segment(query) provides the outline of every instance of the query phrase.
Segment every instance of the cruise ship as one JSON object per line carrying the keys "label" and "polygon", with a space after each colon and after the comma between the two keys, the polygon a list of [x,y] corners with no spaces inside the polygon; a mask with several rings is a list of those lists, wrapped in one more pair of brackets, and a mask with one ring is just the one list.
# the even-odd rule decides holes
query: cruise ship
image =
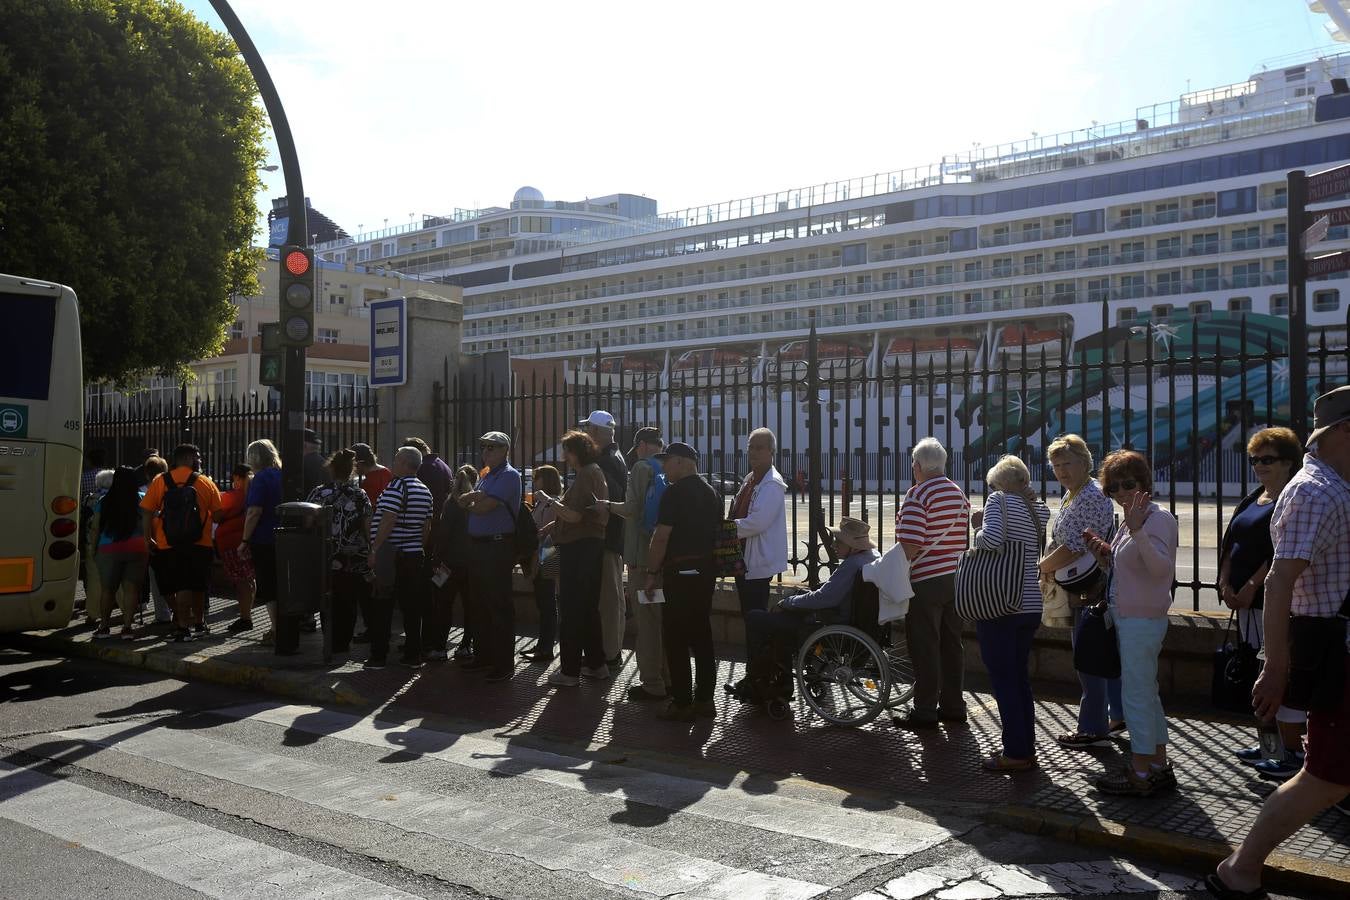
{"label": "cruise ship", "polygon": [[[1165,402],[1204,408],[1201,430],[1214,432],[1240,381],[1223,365],[1168,388],[1112,378],[1100,366],[1124,353],[1143,360],[1146,334],[1160,357],[1195,344],[1230,357],[1288,347],[1286,174],[1296,168],[1312,173],[1350,162],[1350,53],[1262,69],[1244,81],[1141,107],[1125,122],[951,154],[929,165],[671,212],[635,193],[553,202],[531,186],[517,191],[509,206],[456,212],[319,245],[318,254],[333,263],[383,267],[464,288],[464,352],[506,351],[535,370],[552,366],[570,383],[609,376],[637,384],[799,383],[807,373],[806,334],[814,327],[823,374],[873,378],[878,413],[887,408],[883,375],[896,371],[952,373],[1026,359],[1067,364],[1069,378],[986,382],[960,396],[961,383],[940,376],[932,410],[928,394],[904,402],[913,419],[943,429],[941,409],[961,417],[970,457],[1015,446],[1033,432],[1109,428],[1113,441],[1138,440],[1127,410]],[[1345,347],[1347,311],[1343,274],[1308,283],[1308,317],[1312,342]],[[1263,367],[1243,381],[1242,396],[1261,397],[1254,421],[1278,420],[1281,401],[1287,417],[1288,373]],[[719,402],[737,404],[737,423],[765,400],[732,392]],[[1322,380],[1345,382],[1344,354],[1317,373]],[[1326,235],[1325,252],[1350,247],[1345,226]],[[1174,453],[1186,452],[1195,429],[1168,442]],[[866,429],[861,417],[835,427]]]}

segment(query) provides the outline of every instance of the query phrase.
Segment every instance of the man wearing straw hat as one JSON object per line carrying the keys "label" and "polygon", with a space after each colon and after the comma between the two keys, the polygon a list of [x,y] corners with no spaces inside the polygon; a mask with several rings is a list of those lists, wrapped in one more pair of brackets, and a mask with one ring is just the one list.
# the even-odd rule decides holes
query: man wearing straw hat
{"label": "man wearing straw hat", "polygon": [[870,537],[870,524],[845,515],[837,526],[829,529],[840,564],[831,575],[828,581],[815,590],[781,598],[772,611],[752,609],[746,615],[747,645],[752,659],[769,643],[777,638],[789,668],[797,646],[815,626],[812,622],[828,611],[846,612],[856,578],[864,566],[880,558],[875,546]]}

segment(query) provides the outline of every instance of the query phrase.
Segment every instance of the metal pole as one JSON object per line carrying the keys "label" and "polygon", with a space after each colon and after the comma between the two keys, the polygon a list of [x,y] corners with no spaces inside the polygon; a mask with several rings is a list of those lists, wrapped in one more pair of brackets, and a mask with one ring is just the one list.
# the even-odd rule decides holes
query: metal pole
{"label": "metal pole", "polygon": [[823,567],[820,557],[821,544],[818,538],[819,531],[823,526],[821,478],[821,416],[819,392],[820,387],[818,367],[818,345],[816,327],[813,321],[810,328],[807,359],[807,434],[808,522],[808,554],[806,564],[809,586],[814,589],[820,585],[819,569]]}
{"label": "metal pole", "polygon": [[[256,47],[227,0],[211,0],[211,4],[237,45],[254,78],[271,122],[285,178],[288,208],[287,244],[308,247],[307,219],[300,167],[288,120],[272,79]],[[287,347],[285,353],[284,383],[282,391],[281,413],[283,476],[283,500],[297,500],[303,497],[303,474],[302,470],[305,391],[305,347]]]}
{"label": "metal pole", "polygon": [[1306,439],[1308,399],[1307,390],[1308,361],[1307,354],[1308,340],[1306,298],[1306,265],[1302,237],[1307,221],[1305,211],[1307,192],[1305,170],[1296,170],[1289,173],[1287,179],[1287,269],[1289,309],[1289,354],[1290,424],[1302,443]]}

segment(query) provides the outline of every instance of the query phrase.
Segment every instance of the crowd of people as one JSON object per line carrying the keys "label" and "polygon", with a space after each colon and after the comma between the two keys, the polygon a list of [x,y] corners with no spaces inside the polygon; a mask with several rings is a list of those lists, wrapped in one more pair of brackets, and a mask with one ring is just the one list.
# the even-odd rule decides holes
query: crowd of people
{"label": "crowd of people", "polygon": [[[749,470],[727,509],[721,496],[699,472],[699,451],[643,426],[626,454],[617,446],[615,417],[597,409],[559,440],[563,467],[535,466],[529,485],[511,459],[511,436],[490,430],[477,441],[480,465],[453,469],[422,440],[408,437],[385,467],[366,443],[323,456],[319,436],[306,432],[306,499],[330,510],[333,650],[367,644],[366,669],[389,664],[396,604],[404,631],[396,662],[411,668],[448,660],[493,682],[509,680],[524,666],[553,667],[545,682],[558,690],[609,679],[623,666],[624,633],[633,627],[638,680],[625,695],[632,702],[660,704],[658,717],[681,722],[714,715],[716,671],[711,620],[721,535],[733,527],[740,554],[734,581],[745,626],[747,660],[772,659],[785,668],[809,629],[847,610],[865,569],[886,568],[866,522],[846,517],[830,530],[837,566],[820,588],[775,599],[774,581],[789,569],[785,480],[775,467],[777,437],[766,427],[749,433],[746,448]],[[1024,460],[1007,455],[990,468],[981,510],[947,474],[948,452],[934,437],[918,441],[911,454],[913,483],[896,512],[894,549],[907,574],[909,602],[903,626],[914,675],[912,703],[894,724],[908,729],[959,727],[966,719],[963,629],[971,617],[999,714],[1003,747],[982,763],[989,773],[1016,773],[1037,767],[1035,708],[1028,659],[1041,624],[1071,624],[1081,687],[1076,730],[1055,738],[1063,749],[1090,750],[1129,736],[1127,764],[1095,779],[1103,793],[1147,798],[1177,785],[1157,673],[1171,610],[1179,534],[1176,517],[1153,501],[1153,466],[1137,450],[1117,449],[1096,465],[1086,441],[1069,433],[1050,443],[1045,460],[1064,492],[1054,516],[1038,494]],[[1350,674],[1345,659],[1345,617],[1350,615],[1350,386],[1320,396],[1306,451],[1290,428],[1260,429],[1245,445],[1257,487],[1234,510],[1220,546],[1219,590],[1245,644],[1264,653],[1265,665],[1253,690],[1253,709],[1277,741],[1234,750],[1235,760],[1281,782],[1247,841],[1210,877],[1215,894],[1237,897],[1257,889],[1261,860],[1300,823],[1350,793]],[[281,616],[276,607],[276,508],[282,498],[280,457],[270,440],[252,442],[224,493],[200,469],[201,453],[188,443],[174,449],[168,462],[151,453],[142,467],[90,471],[88,613],[97,638],[111,637],[112,610],[121,609],[121,638],[134,639],[133,615],[152,582],[156,617],[182,642],[208,634],[205,612],[213,555],[237,591],[238,617],[226,631],[251,630],[258,607],[270,607],[276,653],[293,654],[312,617]],[[963,569],[981,555],[1013,570],[993,613],[962,613]],[[518,565],[532,584],[539,624],[536,643],[517,654],[513,574]],[[1294,682],[1323,665],[1316,701],[1289,697]],[[447,643],[457,607],[463,632],[457,648]]]}

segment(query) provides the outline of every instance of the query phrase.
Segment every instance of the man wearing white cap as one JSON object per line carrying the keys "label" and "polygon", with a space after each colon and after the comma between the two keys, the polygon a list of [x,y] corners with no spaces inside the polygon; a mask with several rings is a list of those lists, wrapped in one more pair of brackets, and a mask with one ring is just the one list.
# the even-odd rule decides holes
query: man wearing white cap
{"label": "man wearing white cap", "polygon": [[[1319,396],[1314,406],[1314,423],[1302,469],[1289,481],[1276,502],[1270,526],[1275,558],[1265,581],[1264,613],[1265,665],[1253,689],[1253,707],[1258,719],[1272,719],[1281,704],[1309,711],[1303,768],[1269,796],[1246,839],[1205,879],[1208,890],[1220,898],[1265,897],[1260,882],[1265,861],[1278,845],[1329,806],[1337,803],[1343,812],[1350,790],[1350,663],[1345,658],[1350,597],[1350,388],[1348,384]],[[1291,671],[1312,674],[1304,683],[1315,687],[1307,693],[1291,682]]]}
{"label": "man wearing white cap", "polygon": [[[600,614],[604,652],[610,672],[616,672],[622,665],[621,654],[626,623],[625,595],[623,589],[624,521],[613,515],[606,526],[601,576]],[[605,476],[610,501],[622,502],[625,498],[628,479],[628,468],[615,441],[615,419],[607,410],[595,410],[579,424],[600,450],[597,464]]]}

